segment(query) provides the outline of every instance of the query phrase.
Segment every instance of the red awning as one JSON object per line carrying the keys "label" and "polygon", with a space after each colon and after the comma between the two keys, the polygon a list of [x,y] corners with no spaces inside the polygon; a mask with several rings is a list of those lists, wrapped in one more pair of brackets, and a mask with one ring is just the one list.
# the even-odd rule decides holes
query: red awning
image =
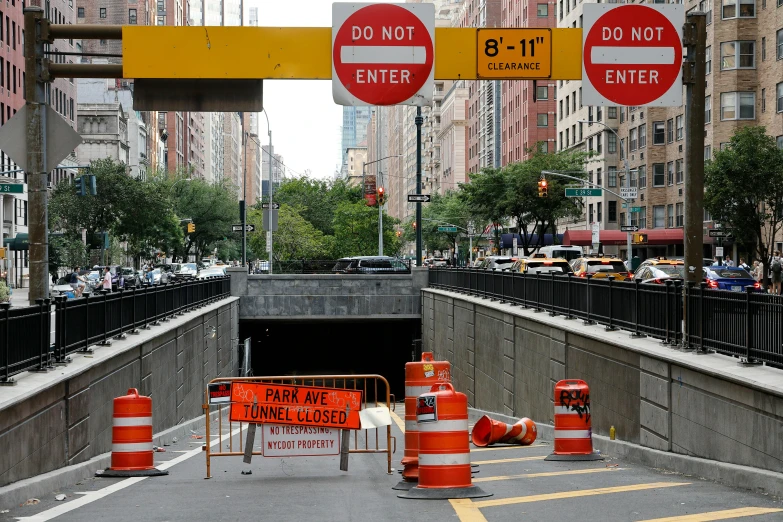
{"label": "red awning", "polygon": [[[683,244],[683,229],[676,228],[674,229],[662,229],[640,230],[639,232],[643,234],[647,234],[647,246]],[[563,240],[563,244],[574,246],[588,246],[592,244],[592,235],[590,230],[568,230],[564,233]],[[617,230],[601,230],[599,236],[601,244],[606,245],[627,245],[627,233]]]}

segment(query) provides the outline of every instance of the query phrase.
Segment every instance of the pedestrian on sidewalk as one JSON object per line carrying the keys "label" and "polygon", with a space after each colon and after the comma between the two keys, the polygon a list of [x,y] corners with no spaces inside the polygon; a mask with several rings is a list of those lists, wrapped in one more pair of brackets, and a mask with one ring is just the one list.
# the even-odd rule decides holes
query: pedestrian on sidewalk
{"label": "pedestrian on sidewalk", "polygon": [[732,259],[728,256],[726,256],[725,259],[725,266],[730,267],[734,267],[734,263]]}
{"label": "pedestrian on sidewalk", "polygon": [[783,274],[783,261],[780,256],[780,252],[776,250],[773,255],[771,261],[770,266],[772,285],[772,293],[779,295],[781,288],[781,282]]}
{"label": "pedestrian on sidewalk", "polygon": [[740,260],[739,264],[738,266],[745,269],[746,270],[750,271],[750,267],[749,266],[745,261],[745,259],[741,257]]}
{"label": "pedestrian on sidewalk", "polygon": [[102,288],[107,291],[111,292],[112,288],[111,273],[109,267],[105,267],[104,271]]}

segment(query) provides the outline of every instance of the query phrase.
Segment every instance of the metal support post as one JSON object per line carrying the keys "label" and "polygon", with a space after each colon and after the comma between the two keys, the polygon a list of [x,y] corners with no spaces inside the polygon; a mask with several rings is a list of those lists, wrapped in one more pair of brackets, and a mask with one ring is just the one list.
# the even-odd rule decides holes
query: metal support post
{"label": "metal support post", "polygon": [[[274,157],[272,145],[272,136],[271,129],[268,129],[269,147],[269,214],[271,223],[274,223],[273,213],[274,211],[273,199],[274,193],[273,167]],[[273,274],[273,235],[272,226],[270,226],[269,235],[269,243],[268,247],[269,257],[269,275]]]}
{"label": "metal support post", "polygon": [[[698,284],[702,283],[703,247],[703,228],[705,105],[706,12],[692,12],[687,15],[683,31],[683,42],[687,49],[687,59],[683,66],[683,81],[686,85],[686,102],[685,171],[684,214],[685,219],[684,238],[685,278],[687,283]],[[684,301],[683,311],[684,337],[684,345],[688,345],[688,303],[683,289]],[[684,290],[688,285],[683,285]]]}
{"label": "metal support post", "polygon": [[[421,129],[423,122],[421,107],[419,105],[415,121],[417,137],[416,142],[416,194],[419,195],[422,193],[422,163],[421,152],[422,144]],[[422,258],[422,204],[420,201],[416,203],[416,259],[417,267],[421,267],[423,263]]]}
{"label": "metal support post", "polygon": [[[632,262],[632,234],[629,229],[627,233],[627,256],[628,270],[632,270],[633,267]],[[630,166],[627,156],[624,161],[624,165],[626,181],[626,186],[630,189],[631,185]],[[626,202],[626,223],[629,228],[632,224],[631,219],[631,201]],[[618,135],[618,143],[622,143],[620,140]]]}
{"label": "metal support post", "polygon": [[383,240],[383,206],[378,201],[379,213],[379,240],[378,238],[379,245],[379,257],[384,255],[383,251],[384,247]]}
{"label": "metal support post", "polygon": [[26,37],[24,43],[25,65],[26,73],[25,92],[27,123],[26,134],[28,177],[29,221],[30,279],[29,303],[32,307],[39,299],[49,299],[48,268],[48,195],[47,186],[48,176],[45,170],[46,158],[46,110],[44,58],[44,41],[42,37],[42,24],[47,23],[43,9],[37,6],[24,7],[24,24]]}

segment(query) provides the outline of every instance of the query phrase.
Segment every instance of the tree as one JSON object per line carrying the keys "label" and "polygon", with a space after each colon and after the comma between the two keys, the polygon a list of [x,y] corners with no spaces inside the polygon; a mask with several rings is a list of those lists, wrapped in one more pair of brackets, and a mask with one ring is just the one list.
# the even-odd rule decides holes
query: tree
{"label": "tree", "polygon": [[[378,254],[378,211],[376,207],[368,206],[361,200],[355,203],[343,202],[337,206],[333,222],[335,243],[335,256],[340,257]],[[384,255],[398,255],[402,246],[400,239],[396,234],[395,227],[400,221],[384,213],[383,220]]]}
{"label": "tree", "polygon": [[[273,233],[273,252],[275,260],[280,261],[311,259],[328,259],[331,255],[331,245],[322,232],[317,229],[300,215],[300,208],[281,204],[278,216],[278,230]],[[258,209],[252,209],[248,215],[248,223],[254,224],[256,231],[248,235],[249,248],[256,252],[266,252],[266,233],[263,229],[262,222],[262,211]]]}
{"label": "tree", "polygon": [[[465,234],[471,220],[463,202],[457,191],[449,191],[442,195],[433,193],[431,203],[424,205],[422,212],[422,239],[427,251],[442,250],[450,249],[455,250],[460,236]],[[439,227],[451,225],[458,227],[456,232],[438,231]],[[415,241],[415,234],[413,240]]]}
{"label": "tree", "polygon": [[732,137],[728,147],[716,152],[712,161],[708,162],[705,169],[705,192],[704,205],[715,221],[732,230],[733,235],[747,244],[754,244],[753,254],[755,259],[762,263],[764,268],[764,281],[767,280],[773,245],[783,223],[783,150],[777,148],[775,138],[767,134],[764,127],[748,126],[738,130]]}
{"label": "tree", "polygon": [[[505,194],[505,181],[502,171],[498,169],[485,167],[480,172],[470,174],[470,183],[460,185],[460,196],[469,214],[473,215],[480,224],[482,229],[485,223],[500,224],[507,215],[504,198]],[[495,226],[495,245],[499,245],[499,228]]]}

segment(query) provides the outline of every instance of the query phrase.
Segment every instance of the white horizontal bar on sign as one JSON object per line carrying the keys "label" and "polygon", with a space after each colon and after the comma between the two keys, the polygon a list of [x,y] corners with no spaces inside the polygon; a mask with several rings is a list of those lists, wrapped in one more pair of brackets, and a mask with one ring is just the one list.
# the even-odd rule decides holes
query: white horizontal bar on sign
{"label": "white horizontal bar on sign", "polygon": [[422,46],[343,46],[340,51],[341,62],[345,64],[377,64],[382,65],[405,64],[422,64],[426,63],[427,53],[426,48]]}
{"label": "white horizontal bar on sign", "polygon": [[591,438],[591,430],[555,430],[554,435],[554,439],[584,439]]}
{"label": "white horizontal bar on sign", "polygon": [[462,465],[470,465],[470,453],[437,454],[419,453],[418,460],[420,466],[439,466]]}
{"label": "white horizontal bar on sign", "polygon": [[463,431],[467,433],[468,429],[468,419],[462,420],[440,420],[436,422],[419,422],[417,428],[419,432],[454,432]]}
{"label": "white horizontal bar on sign", "polygon": [[112,452],[123,453],[130,452],[134,452],[153,451],[153,445],[151,440],[150,442],[138,443],[116,443],[112,444]]}
{"label": "white horizontal bar on sign", "polygon": [[597,46],[592,48],[591,53],[591,60],[593,64],[628,65],[666,65],[674,63],[674,49],[670,47],[634,47],[630,48],[612,47],[601,47]]}
{"label": "white horizontal bar on sign", "polygon": [[113,417],[113,427],[147,426],[152,426],[152,417]]}

